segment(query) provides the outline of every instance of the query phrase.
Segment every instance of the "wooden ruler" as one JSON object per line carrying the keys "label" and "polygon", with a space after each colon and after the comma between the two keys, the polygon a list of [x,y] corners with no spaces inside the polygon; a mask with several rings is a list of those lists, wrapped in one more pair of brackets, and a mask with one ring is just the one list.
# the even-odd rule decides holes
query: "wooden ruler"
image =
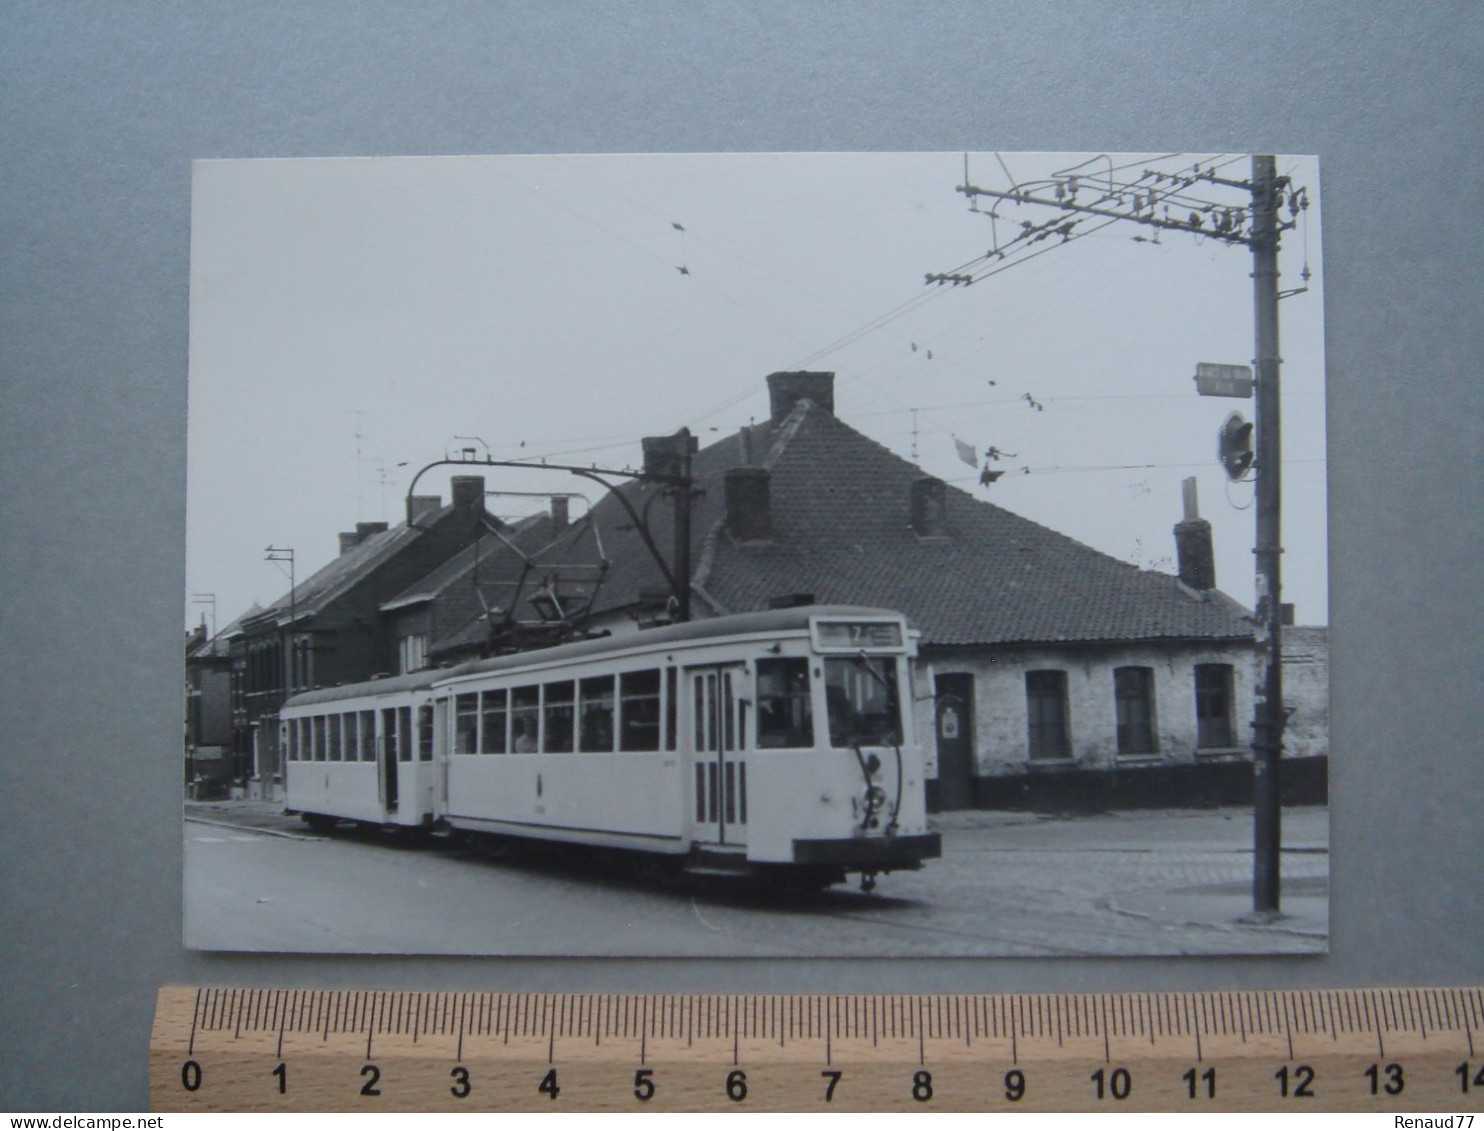
{"label": "wooden ruler", "polygon": [[160,991],[151,1045],[151,1096],[155,1111],[725,1111],[1245,1111],[1475,1111],[1484,1106],[1484,988],[1120,994],[874,996],[634,995],[356,991],[168,987]]}

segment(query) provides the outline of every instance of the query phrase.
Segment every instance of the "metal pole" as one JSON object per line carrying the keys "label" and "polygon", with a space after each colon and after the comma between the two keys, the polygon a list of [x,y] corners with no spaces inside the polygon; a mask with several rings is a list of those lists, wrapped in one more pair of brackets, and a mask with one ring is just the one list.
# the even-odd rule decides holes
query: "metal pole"
{"label": "metal pole", "polygon": [[1256,400],[1255,457],[1256,477],[1256,628],[1257,660],[1253,731],[1254,775],[1254,917],[1271,918],[1279,915],[1281,830],[1280,767],[1285,716],[1281,657],[1281,455],[1278,260],[1279,231],[1277,213],[1280,190],[1274,156],[1253,156],[1252,177]]}
{"label": "metal pole", "polygon": [[675,440],[679,457],[680,483],[676,489],[675,552],[675,584],[677,592],[677,621],[688,622],[691,618],[691,538],[692,516],[692,436],[687,428],[682,428],[676,435]]}

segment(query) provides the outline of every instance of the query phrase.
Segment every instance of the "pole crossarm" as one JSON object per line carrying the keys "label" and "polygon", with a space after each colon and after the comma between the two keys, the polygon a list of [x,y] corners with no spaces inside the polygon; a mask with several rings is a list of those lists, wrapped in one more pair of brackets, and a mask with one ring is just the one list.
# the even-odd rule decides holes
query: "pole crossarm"
{"label": "pole crossarm", "polygon": [[1074,211],[1113,219],[1130,221],[1163,230],[1182,232],[1218,239],[1226,243],[1251,246],[1253,238],[1234,231],[1223,232],[1216,228],[1179,220],[1174,220],[1094,205],[1079,204],[1070,200],[1039,197],[1023,190],[994,190],[966,183],[955,190],[969,197],[985,195],[1022,204],[1035,204],[1067,211]]}

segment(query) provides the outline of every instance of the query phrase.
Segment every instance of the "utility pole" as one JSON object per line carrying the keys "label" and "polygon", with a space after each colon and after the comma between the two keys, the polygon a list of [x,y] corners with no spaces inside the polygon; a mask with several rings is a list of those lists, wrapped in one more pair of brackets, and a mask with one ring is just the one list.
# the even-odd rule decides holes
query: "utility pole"
{"label": "utility pole", "polygon": [[1281,809],[1280,783],[1282,739],[1286,719],[1282,680],[1281,527],[1281,437],[1278,260],[1280,233],[1277,211],[1281,190],[1272,156],[1253,156],[1251,185],[1252,211],[1251,245],[1253,257],[1256,397],[1255,459],[1256,477],[1256,536],[1255,541],[1257,674],[1254,713],[1254,918],[1271,919],[1280,913]]}
{"label": "utility pole", "polygon": [[[1274,156],[1253,155],[1250,181],[1219,177],[1216,164],[1173,174],[1147,167],[1134,179],[1119,178],[1111,158],[1097,158],[1033,183],[1011,185],[1008,190],[985,189],[968,182],[957,188],[977,206],[979,196],[1055,208],[1062,214],[1043,224],[1023,223],[1012,237],[996,244],[988,253],[947,273],[927,274],[927,284],[966,286],[1116,221],[1129,221],[1154,229],[1153,243],[1162,231],[1182,232],[1252,249],[1254,286],[1255,454],[1256,493],[1254,642],[1257,649],[1252,747],[1254,763],[1254,853],[1253,920],[1266,921],[1279,915],[1281,831],[1280,772],[1286,716],[1282,680],[1281,525],[1281,412],[1278,302],[1307,288],[1279,292],[1278,254],[1282,231],[1295,227],[1299,212],[1307,208],[1307,193],[1277,174]],[[1251,198],[1246,208],[1204,198],[1205,186],[1243,191]],[[1286,196],[1291,219],[1282,221],[1278,211]],[[1092,216],[1103,219],[1095,228],[1079,230]],[[1106,174],[1098,165],[1107,160]],[[1047,240],[1047,247],[1030,250]]]}

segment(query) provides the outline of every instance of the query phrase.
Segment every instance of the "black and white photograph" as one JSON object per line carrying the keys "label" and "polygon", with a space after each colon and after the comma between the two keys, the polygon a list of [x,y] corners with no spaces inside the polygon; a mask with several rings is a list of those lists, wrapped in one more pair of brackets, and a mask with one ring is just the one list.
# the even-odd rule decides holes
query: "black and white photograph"
{"label": "black and white photograph", "polygon": [[976,152],[647,154],[200,160],[192,170],[183,781],[184,944],[199,951],[615,957],[1011,957],[1322,954],[1329,948],[1329,631],[1323,286],[1318,159],[1287,154]]}

